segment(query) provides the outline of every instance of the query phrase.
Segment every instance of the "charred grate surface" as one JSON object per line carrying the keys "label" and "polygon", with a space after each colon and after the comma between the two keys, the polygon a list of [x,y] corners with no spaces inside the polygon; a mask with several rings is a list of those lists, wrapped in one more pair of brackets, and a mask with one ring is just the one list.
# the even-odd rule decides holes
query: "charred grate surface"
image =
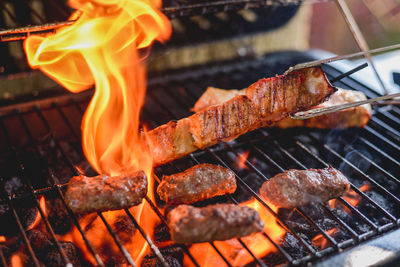
{"label": "charred grate surface", "polygon": [[[284,130],[264,128],[242,136],[232,142],[218,144],[208,149],[194,153],[187,157],[155,169],[156,187],[162,175],[174,173],[199,163],[215,163],[229,168],[235,172],[238,183],[238,192],[205,202],[226,202],[239,203],[253,198],[270,213],[286,232],[279,242],[273,240],[267,232],[262,234],[276,250],[262,258],[257,258],[251,249],[240,239],[238,241],[258,265],[292,264],[297,265],[313,262],[328,255],[339,253],[342,249],[355,246],[364,241],[399,227],[400,219],[400,178],[400,156],[398,152],[400,147],[400,110],[397,106],[375,107],[373,117],[365,129],[331,130],[292,129]],[[89,175],[94,174],[85,160],[80,149],[80,120],[90,97],[89,93],[44,101],[35,105],[23,105],[15,109],[4,110],[0,120],[0,179],[0,210],[2,218],[9,226],[1,229],[0,235],[17,236],[20,243],[24,245],[27,262],[34,266],[40,266],[43,256],[34,239],[32,230],[26,230],[33,217],[28,215],[37,213],[43,220],[48,238],[61,263],[72,263],[76,260],[65,242],[58,241],[57,236],[73,229],[78,233],[87,250],[99,266],[109,264],[94,245],[96,241],[89,238],[86,234],[91,225],[80,225],[79,217],[66,207],[63,195],[64,185],[72,175],[77,175],[77,166]],[[271,64],[277,67],[274,72],[282,73],[288,66],[279,62],[295,63],[272,55],[261,59],[210,66],[151,79],[146,101],[142,116],[145,124],[155,127],[170,120],[178,119],[190,115],[189,109],[208,85],[226,88],[242,88],[264,76],[271,76]],[[257,194],[262,183],[274,175],[287,169],[323,168],[329,165],[339,169],[351,180],[351,197],[342,197],[336,200],[334,206],[323,204],[303,207],[289,212],[281,210],[275,213]],[[119,259],[133,265],[133,259],[124,246],[124,236],[118,228],[136,227],[151,247],[153,253],[144,261],[162,264],[172,264],[171,257],[181,258],[183,252],[194,265],[198,265],[199,259],[191,253],[188,246],[174,245],[166,249],[157,247],[162,238],[168,240],[168,236],[147,236],[139,223],[129,210],[125,210],[124,223],[109,223],[103,213],[93,214],[93,219],[101,220],[106,233],[119,249]],[[335,84],[341,87],[363,91],[369,97],[378,96],[375,92],[350,77]],[[162,202],[155,203],[146,198],[151,210],[162,221],[155,231],[165,232],[167,228],[161,209]],[[223,254],[216,243],[209,243],[210,248],[229,266],[233,264],[228,256]],[[5,264],[12,248],[0,245],[0,260]],[[325,67],[328,77],[335,77],[340,73],[331,67]],[[43,194],[46,198],[46,211],[39,205]],[[315,244],[316,237],[325,243],[324,248]],[[49,215],[52,211],[59,213],[58,220]],[[245,163],[241,167],[237,163],[240,159]],[[248,159],[242,158],[248,152]],[[362,189],[368,184],[369,190]],[[360,203],[354,204],[353,199]]]}

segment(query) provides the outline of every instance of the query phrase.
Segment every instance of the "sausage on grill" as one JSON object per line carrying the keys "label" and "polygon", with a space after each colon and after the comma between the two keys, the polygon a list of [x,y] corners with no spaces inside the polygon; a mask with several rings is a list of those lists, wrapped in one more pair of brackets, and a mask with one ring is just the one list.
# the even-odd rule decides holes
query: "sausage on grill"
{"label": "sausage on grill", "polygon": [[88,177],[83,175],[75,176],[70,181],[65,196],[66,201],[71,210],[77,213],[88,213],[102,211],[123,209],[140,204],[147,193],[147,178],[143,170],[130,175],[122,175],[111,177],[104,175],[100,175],[93,177]]}
{"label": "sausage on grill", "polygon": [[263,230],[263,223],[257,211],[248,207],[231,204],[217,204],[199,208],[187,205],[181,205],[169,212],[167,218],[172,240],[177,243],[194,243],[209,242],[217,240],[225,240],[237,237],[243,237]]}
{"label": "sausage on grill", "polygon": [[[371,107],[370,103],[365,105],[359,106],[312,118],[301,120],[292,119],[288,117],[269,126],[283,129],[295,127],[302,127],[326,129],[338,128],[363,127],[366,125],[371,117]],[[237,95],[242,95],[246,90],[237,90],[233,89],[227,90],[209,87],[198,100],[192,110],[193,111],[197,112],[214,105],[220,104],[232,98]],[[342,89],[338,89],[338,91],[331,95],[327,101],[315,107],[316,108],[327,107],[364,100],[367,99],[364,93],[358,91]]]}
{"label": "sausage on grill", "polygon": [[266,79],[261,79],[247,88],[244,94],[238,95],[223,103],[209,107],[177,122],[172,121],[148,132],[145,139],[150,141],[153,154],[154,165],[160,165],[184,156],[198,149],[202,149],[223,141],[232,140],[245,133],[281,120],[296,112],[306,110],[321,103],[337,89],[330,85],[320,67],[313,67],[292,72],[288,74]]}
{"label": "sausage on grill", "polygon": [[313,202],[324,202],[342,195],[349,190],[350,184],[347,178],[339,171],[332,167],[321,169],[297,170],[292,169],[276,175],[262,185],[260,192],[261,196],[269,202],[280,208],[293,208],[303,206]]}
{"label": "sausage on grill", "polygon": [[183,172],[163,177],[162,181],[157,188],[157,192],[160,197],[160,199],[170,204],[189,204],[216,196],[228,193],[234,193],[236,189],[236,180],[233,172],[223,167],[211,164],[199,164],[188,169]]}

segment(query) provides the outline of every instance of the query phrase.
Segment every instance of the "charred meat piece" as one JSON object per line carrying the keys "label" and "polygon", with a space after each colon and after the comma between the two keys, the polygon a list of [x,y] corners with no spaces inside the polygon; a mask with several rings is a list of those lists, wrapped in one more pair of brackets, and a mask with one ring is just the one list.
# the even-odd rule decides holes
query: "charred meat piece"
{"label": "charred meat piece", "polygon": [[71,210],[77,213],[88,213],[102,211],[123,209],[140,204],[142,200],[147,194],[147,178],[143,170],[129,175],[122,175],[111,177],[105,175],[101,175],[93,177],[88,177],[83,175],[75,176],[70,181],[65,196],[66,201]]}
{"label": "charred meat piece", "polygon": [[303,206],[313,202],[324,202],[342,195],[349,190],[350,184],[347,178],[339,171],[332,167],[321,169],[297,170],[292,169],[276,175],[262,185],[260,192],[261,196],[269,202],[280,208],[293,208]]}
{"label": "charred meat piece", "polygon": [[154,164],[157,166],[184,156],[196,150],[211,146],[221,141],[232,140],[245,133],[281,120],[296,112],[309,109],[321,103],[334,92],[335,88],[330,85],[321,68],[313,67],[292,72],[288,74],[260,80],[248,87],[243,94],[238,95],[227,101],[217,105],[211,106],[188,117],[175,122],[170,122],[146,133],[146,140],[150,141],[153,153]]}
{"label": "charred meat piece", "polygon": [[162,181],[157,188],[157,192],[160,197],[160,199],[170,204],[189,204],[216,196],[228,193],[234,193],[236,189],[236,180],[233,172],[223,167],[211,164],[199,164],[188,169],[183,172],[163,177]]}
{"label": "charred meat piece", "polygon": [[[300,120],[292,119],[288,117],[269,126],[273,127],[277,127],[282,129],[296,127],[304,127],[326,129],[338,128],[363,127],[367,124],[371,116],[371,105],[368,104],[356,107],[304,120]],[[243,94],[246,90],[237,90],[233,89],[227,90],[209,87],[198,100],[192,110],[196,112],[200,111],[208,107],[222,103],[234,97],[234,96]],[[364,93],[358,91],[342,89],[339,89],[338,91],[331,95],[327,101],[315,107],[315,108],[335,106],[337,105],[359,101],[367,99]]]}
{"label": "charred meat piece", "polygon": [[217,240],[225,240],[237,237],[243,237],[263,230],[263,223],[257,211],[251,208],[230,204],[218,204],[200,208],[187,205],[181,205],[169,212],[167,217],[172,239],[175,243],[194,243],[209,242]]}

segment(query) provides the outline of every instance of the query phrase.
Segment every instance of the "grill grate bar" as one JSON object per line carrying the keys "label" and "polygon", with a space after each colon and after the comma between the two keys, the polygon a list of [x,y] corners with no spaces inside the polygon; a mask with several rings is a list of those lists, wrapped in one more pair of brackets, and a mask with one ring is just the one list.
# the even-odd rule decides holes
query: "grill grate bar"
{"label": "grill grate bar", "polygon": [[53,103],[52,105],[58,112],[67,126],[70,131],[75,139],[78,140],[80,140],[79,134],[76,132],[71,123],[66,116],[59,106],[57,104]]}
{"label": "grill grate bar", "polygon": [[7,266],[7,263],[3,253],[3,249],[4,248],[0,247],[0,258],[2,265],[3,266]]}
{"label": "grill grate bar", "polygon": [[131,220],[135,226],[140,232],[143,237],[149,245],[151,249],[155,254],[156,256],[161,262],[164,267],[168,267],[169,265],[158,248],[153,242],[147,235],[140,225],[138,223],[129,210],[130,209],[125,209],[125,211],[128,216]]}
{"label": "grill grate bar", "polygon": [[104,217],[101,212],[97,212],[98,216],[100,217],[107,229],[110,234],[121,252],[122,252],[125,258],[131,266],[136,266],[130,254],[126,249],[121,243],[121,242],[116,234]]}
{"label": "grill grate bar", "polygon": [[369,158],[363,154],[359,152],[350,144],[346,144],[342,141],[340,141],[341,143],[342,144],[352,150],[359,156],[370,164],[377,170],[382,174],[384,175],[392,181],[396,183],[398,185],[400,185],[400,180],[378,165],[373,161]]}
{"label": "grill grate bar", "polygon": [[[396,130],[381,120],[375,117],[373,117],[369,120],[375,123],[378,126],[385,129],[389,132],[398,137],[400,136],[400,132]],[[383,112],[382,114],[384,114]]]}
{"label": "grill grate bar", "polygon": [[377,137],[398,151],[400,151],[400,146],[399,146],[395,144],[391,141],[375,130],[367,125],[363,128],[372,135],[372,136]]}
{"label": "grill grate bar", "polygon": [[400,167],[400,163],[391,156],[389,155],[385,152],[380,149],[371,142],[366,139],[365,138],[360,136],[358,138],[361,142],[365,144],[369,147],[373,149],[380,154],[397,166]]}

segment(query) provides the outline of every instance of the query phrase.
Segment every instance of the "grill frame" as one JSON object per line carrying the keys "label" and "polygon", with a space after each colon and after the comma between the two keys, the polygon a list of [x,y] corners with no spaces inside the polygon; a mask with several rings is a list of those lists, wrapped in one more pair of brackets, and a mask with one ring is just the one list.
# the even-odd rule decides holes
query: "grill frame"
{"label": "grill frame", "polygon": [[[27,177],[23,161],[19,154],[19,148],[15,147],[7,133],[8,129],[4,123],[4,119],[15,116],[20,122],[29,140],[29,146],[35,150],[36,157],[41,161],[45,161],[40,154],[40,147],[28,126],[24,115],[31,113],[36,115],[52,138],[58,150],[74,176],[79,174],[57,139],[51,124],[46,119],[44,113],[48,110],[55,110],[76,142],[80,142],[78,132],[62,109],[66,106],[74,107],[79,114],[83,115],[82,103],[87,101],[91,95],[90,91],[77,95],[71,95],[8,107],[0,109],[0,131],[6,136],[8,145],[8,154],[13,154],[16,162],[19,167],[18,172],[25,180],[29,188],[28,197],[34,199],[34,203],[44,222],[48,232],[55,243],[66,264],[70,262],[63,251],[46,216],[39,203],[39,196],[49,192],[55,192],[61,200],[75,226],[79,231],[87,247],[99,266],[104,266],[101,258],[85,235],[84,231],[80,225],[76,216],[67,206],[64,199],[62,190],[65,185],[61,184],[51,168],[44,170],[51,182],[50,187],[34,188]],[[338,242],[324,231],[301,207],[295,211],[301,216],[320,234],[332,245],[323,250],[319,251],[310,244],[278,216],[243,179],[234,169],[239,185],[269,210],[285,229],[295,237],[309,253],[300,259],[293,258],[282,246],[275,242],[264,232],[264,235],[275,247],[287,262],[293,265],[299,265],[316,261],[323,257],[334,254],[346,248],[352,247],[399,227],[400,223],[400,217],[394,217],[372,199],[352,184],[352,189],[367,202],[378,209],[392,221],[384,225],[377,225],[355,207],[342,198],[338,198],[340,202],[354,213],[372,229],[362,234],[358,234],[355,230],[340,218],[326,205],[319,205],[336,223],[348,231],[352,237],[344,242]],[[177,83],[184,84],[189,81],[199,79],[205,76],[216,75],[223,73],[232,73],[262,67],[262,59],[221,65],[210,68],[206,67],[169,76],[150,79],[148,95],[156,103],[168,114],[168,119],[178,119],[183,116],[169,109],[152,88],[163,87],[173,96],[177,104],[188,110],[189,104],[167,85]],[[263,149],[256,146],[259,142],[267,142],[277,149],[300,168],[308,168],[300,160],[279,143],[271,130],[267,129],[255,130],[259,138],[249,142],[246,136],[235,143],[222,143],[210,148],[192,154],[185,159],[192,164],[200,163],[202,155],[207,155],[224,167],[232,168],[218,155],[219,151],[231,151],[238,157],[238,147],[248,144],[253,149],[259,153],[264,160],[281,171],[285,169]],[[384,142],[397,148],[396,144],[384,136],[389,132],[400,137],[398,132],[378,118],[373,116],[370,123],[363,131],[376,136]],[[17,222],[25,244],[35,265],[39,264],[13,203],[16,199],[6,193],[4,189],[4,180],[0,179],[1,194],[8,203]],[[149,245],[153,253],[163,265],[168,266],[167,262],[161,251],[144,231],[129,210],[125,208],[125,212]],[[316,138],[314,142],[356,171],[362,178],[371,182],[371,178],[361,170],[354,166],[344,157],[333,149]],[[128,263],[134,265],[133,260],[120,241],[117,235],[102,214],[96,214],[101,220]],[[375,97],[379,94],[349,76],[339,83],[346,88],[357,89],[364,88],[367,97]],[[324,159],[314,153],[302,141],[294,140],[295,144],[298,148],[320,163],[322,167],[329,165]],[[380,149],[367,139],[361,137],[362,142],[393,163],[400,168],[400,162]],[[386,177],[400,185],[400,181],[395,176],[364,155],[365,159],[371,163],[373,167],[383,172]],[[144,201],[148,203],[156,215],[165,223],[165,218],[155,203],[146,197]],[[245,160],[246,166],[265,180],[269,179],[251,161]],[[262,261],[255,256],[242,240],[238,240],[260,266],[265,266]],[[191,254],[187,246],[179,246],[192,260],[195,266],[200,266]],[[232,266],[215,244],[209,243],[229,266]],[[341,71],[328,67],[328,74],[330,78],[339,75]],[[163,173],[161,169],[157,167],[154,177],[156,181],[160,182],[159,178]],[[176,172],[183,170],[174,162],[167,165]],[[380,107],[375,109],[376,114],[384,114],[389,107]],[[226,201],[239,204],[235,196],[227,195]],[[385,130],[380,133],[370,126],[371,122]],[[390,107],[400,118],[400,109],[395,106]],[[186,94],[190,96],[193,102],[199,97],[187,91]],[[153,115],[147,115],[154,119],[154,126],[161,124]],[[0,248],[0,259],[5,262],[4,256]],[[146,106],[142,112],[152,114]],[[375,184],[379,188],[385,192],[386,188]],[[391,196],[398,203],[398,198]],[[396,123],[400,122],[397,118]]]}

